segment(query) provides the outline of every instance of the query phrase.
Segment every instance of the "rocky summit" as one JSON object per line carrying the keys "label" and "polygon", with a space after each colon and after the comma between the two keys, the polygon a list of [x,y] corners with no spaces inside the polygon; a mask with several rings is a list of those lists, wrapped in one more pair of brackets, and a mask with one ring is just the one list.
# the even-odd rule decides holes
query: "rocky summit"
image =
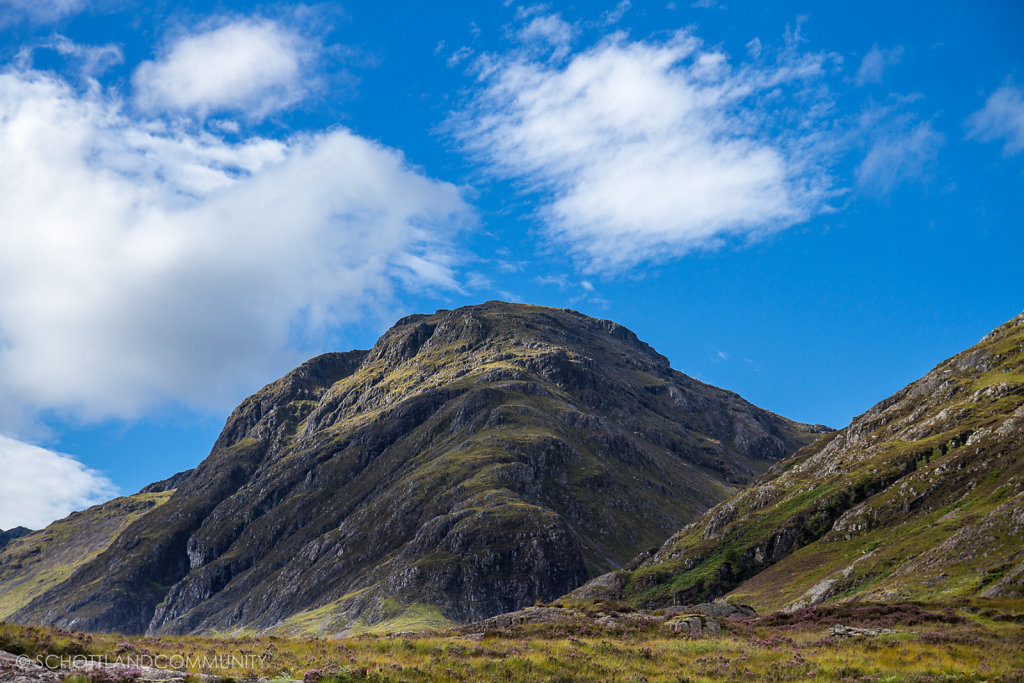
{"label": "rocky summit", "polygon": [[[210,455],[193,471],[141,494],[153,503],[143,514],[121,512],[95,554],[66,575],[48,574],[45,592],[26,592],[12,619],[80,629],[143,633],[257,632],[342,634],[382,628],[405,630],[477,620],[555,598],[655,545],[829,429],[793,422],[753,406],[735,394],[701,383],[671,368],[667,360],[621,325],[565,310],[492,302],[483,305],[403,318],[368,351],[333,352],[313,359],[244,401],[230,416]],[[18,540],[8,550],[33,547],[49,552],[34,534]]]}
{"label": "rocky summit", "polygon": [[975,346],[939,364],[931,372],[853,420],[846,429],[825,435],[774,467],[759,482],[718,505],[669,539],[660,549],[637,556],[629,569],[600,576],[572,594],[578,600],[614,599],[649,607],[715,598],[724,595],[764,610],[793,610],[828,601],[962,601],[967,598],[1024,598],[1024,363],[1024,318],[1023,314],[993,331]]}

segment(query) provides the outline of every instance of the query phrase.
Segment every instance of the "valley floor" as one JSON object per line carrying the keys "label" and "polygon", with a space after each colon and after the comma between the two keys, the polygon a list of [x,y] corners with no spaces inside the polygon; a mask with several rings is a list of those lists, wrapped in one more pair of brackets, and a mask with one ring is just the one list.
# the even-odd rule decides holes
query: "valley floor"
{"label": "valley floor", "polygon": [[[955,606],[929,604],[820,606],[796,612],[725,620],[720,637],[698,637],[669,634],[662,625],[609,628],[596,620],[614,614],[614,606],[593,609],[575,621],[521,626],[470,635],[455,632],[425,635],[362,636],[342,639],[308,639],[269,637],[130,637],[107,634],[92,634],[0,623],[0,650],[53,664],[91,657],[128,663],[191,664],[187,679],[183,673],[171,680],[340,681],[717,681],[745,680],[788,681],[1024,681],[1024,601],[977,601]],[[82,674],[66,669],[49,679],[91,683],[95,681],[145,680],[151,672],[123,669]]]}

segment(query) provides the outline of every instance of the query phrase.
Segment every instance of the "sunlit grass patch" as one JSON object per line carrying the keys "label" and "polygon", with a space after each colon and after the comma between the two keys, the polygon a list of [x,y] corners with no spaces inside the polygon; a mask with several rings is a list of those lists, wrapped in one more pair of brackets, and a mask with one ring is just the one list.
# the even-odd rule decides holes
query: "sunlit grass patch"
{"label": "sunlit grass patch", "polygon": [[[721,638],[700,638],[670,634],[658,625],[609,632],[585,623],[541,624],[472,638],[445,631],[425,635],[389,636],[367,634],[343,639],[274,637],[127,636],[92,634],[0,623],[0,649],[32,657],[48,653],[116,656],[137,653],[207,657],[249,655],[254,666],[219,668],[189,667],[192,673],[216,674],[227,679],[302,680],[307,671],[323,676],[321,683],[361,680],[382,681],[694,681],[956,681],[961,680],[1024,681],[1024,601],[974,599],[955,606],[919,604],[881,605],[848,604],[817,607],[789,615],[777,614],[727,621]],[[877,636],[835,637],[830,630],[837,625],[891,630]]]}

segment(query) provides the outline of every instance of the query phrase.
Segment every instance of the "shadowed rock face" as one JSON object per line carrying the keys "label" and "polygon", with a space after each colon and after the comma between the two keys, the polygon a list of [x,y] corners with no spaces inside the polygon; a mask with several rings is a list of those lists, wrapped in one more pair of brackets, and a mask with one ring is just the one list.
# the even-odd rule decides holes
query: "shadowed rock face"
{"label": "shadowed rock face", "polygon": [[648,607],[713,598],[726,594],[763,610],[791,609],[832,600],[927,600],[969,597],[1024,597],[1024,371],[1024,318],[1022,314],[986,336],[979,344],[939,364],[924,377],[854,419],[847,428],[828,435],[777,465],[758,483],[718,505],[668,540],[661,548],[638,558],[631,566],[591,582],[573,593],[578,600],[621,599]]}
{"label": "shadowed rock face", "polygon": [[659,542],[825,429],[793,423],[671,369],[667,361],[622,326],[570,311],[492,302],[483,305],[404,318],[370,350],[318,356],[249,398],[233,412],[207,460],[180,481],[169,501],[130,526],[99,557],[15,615],[15,619],[86,629],[180,633],[239,629],[341,633],[382,624],[409,626],[479,619],[558,596]]}
{"label": "shadowed rock face", "polygon": [[10,543],[15,540],[31,533],[31,530],[25,527],[18,526],[7,530],[0,530],[0,549],[2,549]]}
{"label": "shadowed rock face", "polygon": [[37,531],[26,531],[0,549],[0,620],[4,620],[38,596],[57,586],[77,569],[106,550],[123,530],[167,500],[171,494],[168,490],[149,492],[141,492],[132,496],[120,497],[72,514]]}

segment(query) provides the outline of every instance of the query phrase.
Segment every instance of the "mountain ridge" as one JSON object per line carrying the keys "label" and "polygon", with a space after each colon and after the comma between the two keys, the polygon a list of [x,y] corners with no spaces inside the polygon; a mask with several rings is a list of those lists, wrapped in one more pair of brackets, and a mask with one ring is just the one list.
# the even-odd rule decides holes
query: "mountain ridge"
{"label": "mountain ridge", "polygon": [[655,549],[636,558],[625,570],[606,574],[570,594],[576,599],[622,599],[643,607],[727,596],[768,610],[794,609],[831,600],[900,600],[989,596],[1024,596],[1024,550],[1018,541],[1024,530],[1024,317],[1022,313],[986,335],[979,343],[936,365],[930,372],[852,420],[848,427],[823,437],[773,467],[755,484],[717,505]]}
{"label": "mountain ridge", "polygon": [[491,302],[479,306],[403,317],[369,350],[319,355],[245,400],[231,414],[209,457],[178,483],[168,501],[131,524],[100,555],[16,612],[14,619],[76,628],[161,633],[266,631],[348,633],[388,624],[443,624],[481,618],[558,596],[662,539],[825,429],[792,422],[671,369],[667,360],[625,327],[568,310]]}

